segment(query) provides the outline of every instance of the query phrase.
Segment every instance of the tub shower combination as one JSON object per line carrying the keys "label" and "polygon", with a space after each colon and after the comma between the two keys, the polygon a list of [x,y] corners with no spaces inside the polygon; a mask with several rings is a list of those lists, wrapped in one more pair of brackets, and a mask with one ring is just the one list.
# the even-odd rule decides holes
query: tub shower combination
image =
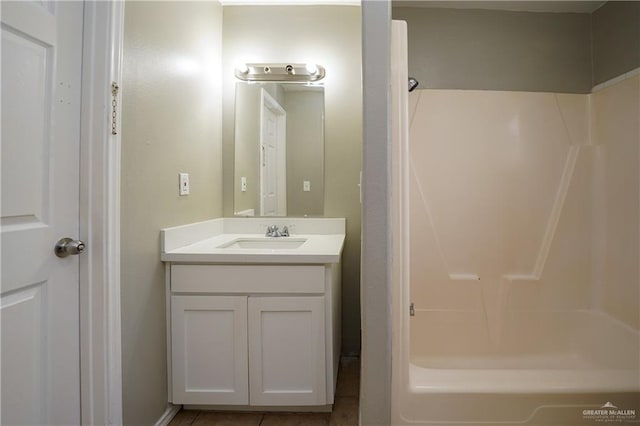
{"label": "tub shower combination", "polygon": [[593,424],[597,420],[640,422],[639,219],[640,73],[630,73],[626,78],[586,95],[576,94],[459,90],[418,90],[407,93],[406,25],[394,20],[392,38],[394,137],[392,168],[394,201],[394,304],[392,424],[515,424],[558,425]]}

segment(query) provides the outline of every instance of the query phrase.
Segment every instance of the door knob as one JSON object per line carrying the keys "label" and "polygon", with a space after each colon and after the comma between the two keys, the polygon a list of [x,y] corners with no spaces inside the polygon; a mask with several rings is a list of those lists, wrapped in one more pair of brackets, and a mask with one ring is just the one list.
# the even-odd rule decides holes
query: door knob
{"label": "door knob", "polygon": [[59,240],[56,244],[54,248],[55,255],[61,258],[66,257],[70,255],[79,255],[85,250],[85,246],[84,242],[67,237],[66,237]]}

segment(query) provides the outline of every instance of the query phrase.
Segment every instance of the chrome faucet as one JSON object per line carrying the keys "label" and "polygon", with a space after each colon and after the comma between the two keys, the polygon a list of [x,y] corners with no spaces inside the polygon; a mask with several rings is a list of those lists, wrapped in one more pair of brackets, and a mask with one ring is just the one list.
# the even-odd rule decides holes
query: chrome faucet
{"label": "chrome faucet", "polygon": [[282,230],[279,230],[277,225],[269,225],[266,232],[265,236],[270,237],[288,237],[289,235],[288,227],[284,226]]}
{"label": "chrome faucet", "polygon": [[265,236],[270,237],[275,237],[279,236],[280,232],[278,229],[277,225],[269,225],[267,228],[267,230]]}

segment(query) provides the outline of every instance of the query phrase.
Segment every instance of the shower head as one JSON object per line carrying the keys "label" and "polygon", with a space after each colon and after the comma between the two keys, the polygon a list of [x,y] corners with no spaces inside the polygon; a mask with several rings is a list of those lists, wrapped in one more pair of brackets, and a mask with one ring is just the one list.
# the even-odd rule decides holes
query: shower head
{"label": "shower head", "polygon": [[417,88],[419,84],[419,83],[415,78],[411,77],[409,77],[408,84],[408,91],[411,92]]}

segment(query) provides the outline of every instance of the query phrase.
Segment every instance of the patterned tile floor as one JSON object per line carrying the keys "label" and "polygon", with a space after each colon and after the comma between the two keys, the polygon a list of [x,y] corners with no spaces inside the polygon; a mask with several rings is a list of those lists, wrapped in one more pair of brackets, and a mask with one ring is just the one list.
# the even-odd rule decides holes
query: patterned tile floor
{"label": "patterned tile floor", "polygon": [[340,365],[333,412],[329,413],[296,413],[224,412],[188,410],[181,410],[171,422],[169,426],[303,426],[358,426],[358,409],[360,362],[358,358],[342,358]]}

